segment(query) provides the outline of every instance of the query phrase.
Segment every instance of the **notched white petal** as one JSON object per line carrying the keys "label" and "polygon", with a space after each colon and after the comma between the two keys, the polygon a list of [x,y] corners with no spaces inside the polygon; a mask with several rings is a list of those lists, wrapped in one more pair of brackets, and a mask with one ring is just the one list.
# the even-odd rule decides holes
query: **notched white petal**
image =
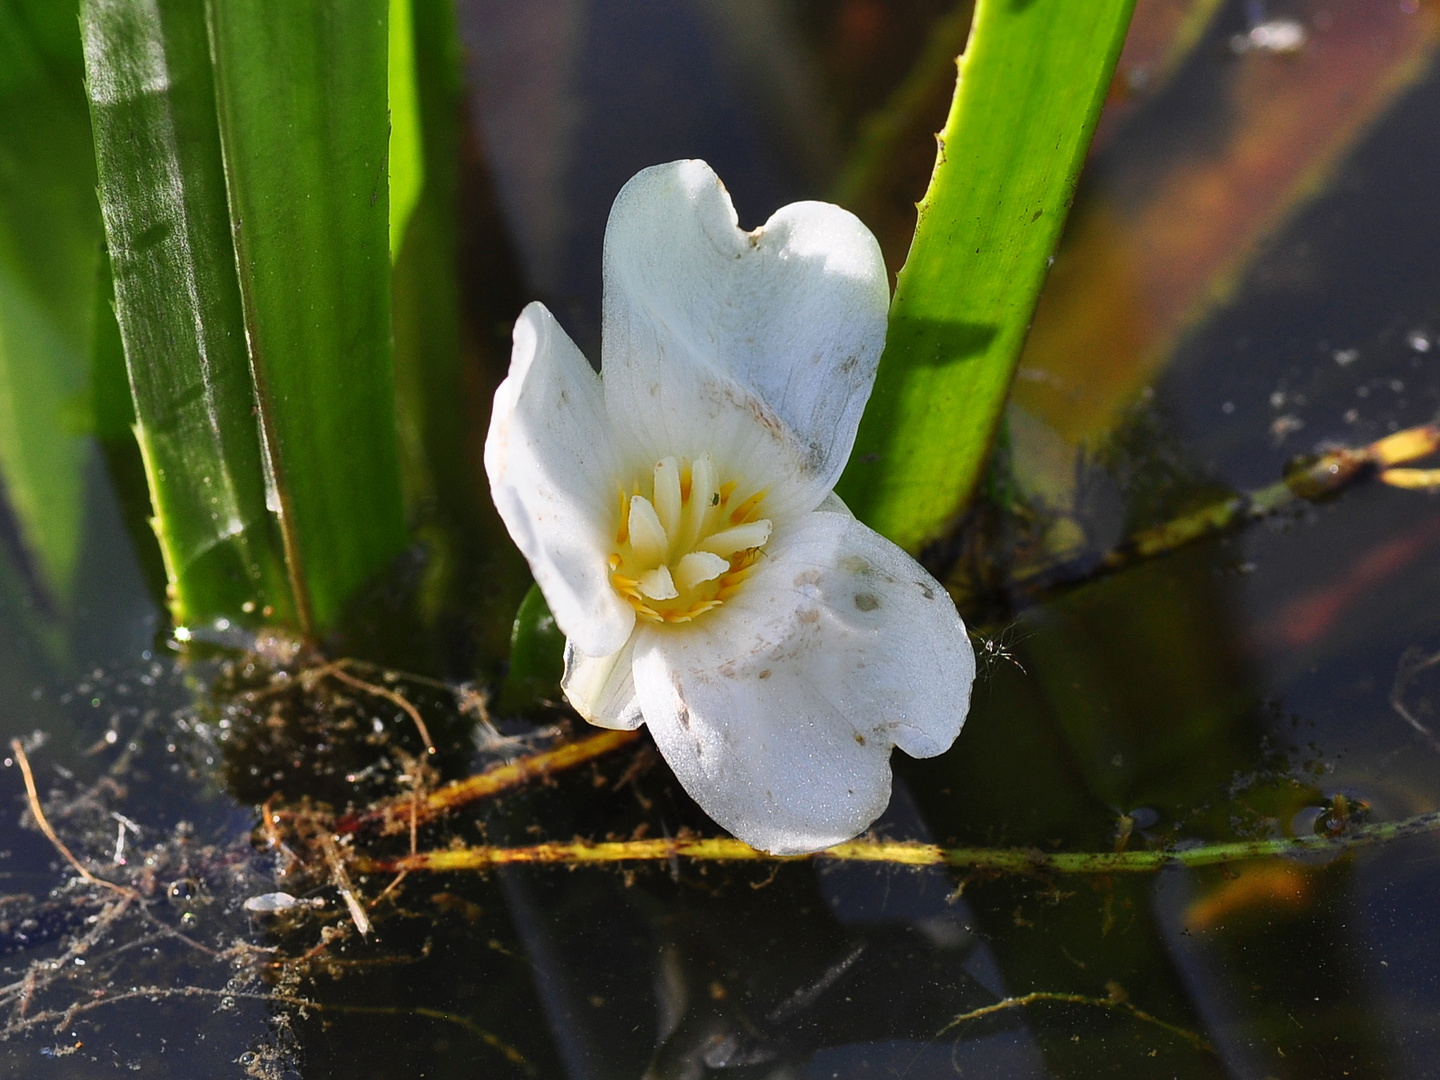
{"label": "notched white petal", "polygon": [[[645,649],[637,649],[633,671],[638,701],[656,744],[686,791],[716,822],[750,845],[777,854],[797,854],[821,849],[855,836],[883,812],[891,794],[887,746],[870,748],[854,740],[851,726],[836,715],[834,706],[801,668],[774,663],[760,670],[739,672],[734,657],[707,647],[714,644],[699,634],[680,640],[654,635]],[[678,640],[687,641],[689,648],[675,649]]]}
{"label": "notched white petal", "polygon": [[625,185],[615,200],[604,239],[603,356],[607,405],[614,420],[646,455],[690,457],[709,449],[729,467],[769,469],[779,483],[773,494],[776,506],[795,504],[802,513],[813,508],[833,486],[849,454],[884,342],[889,301],[888,277],[877,241],[852,214],[826,203],[797,203],[783,208],[755,232],[741,231],[728,192],[704,162],[680,161],[644,170]]}
{"label": "notched white petal", "polygon": [[636,697],[631,669],[633,661],[634,636],[619,651],[600,658],[586,656],[568,642],[564,654],[564,673],[561,686],[566,697],[586,721],[597,726],[621,730],[632,730],[643,722]]}

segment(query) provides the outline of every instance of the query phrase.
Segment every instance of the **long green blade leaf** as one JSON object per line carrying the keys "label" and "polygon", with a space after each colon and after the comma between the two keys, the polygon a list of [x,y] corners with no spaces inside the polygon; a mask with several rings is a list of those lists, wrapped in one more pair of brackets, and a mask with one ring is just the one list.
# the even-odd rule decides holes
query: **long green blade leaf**
{"label": "long green blade leaf", "polygon": [[1051,252],[1058,238],[1132,12],[1134,0],[979,0],[929,189],[919,207],[917,230],[892,303],[889,335],[877,382],[839,492],[858,516],[912,552],[941,532],[967,502],[983,469]]}
{"label": "long green blade leaf", "polygon": [[136,432],[146,465],[156,530],[165,560],[174,616],[179,623],[243,618],[246,612],[286,617],[289,595],[266,495],[226,201],[211,70],[202,9],[184,0],[84,0],[81,13],[101,197],[109,240],[118,315],[136,411]]}
{"label": "long green blade leaf", "polygon": [[289,568],[303,627],[316,632],[330,628],[355,588],[382,569],[407,543],[398,459],[391,346],[387,150],[387,0],[209,0],[207,6],[231,219],[252,371]]}

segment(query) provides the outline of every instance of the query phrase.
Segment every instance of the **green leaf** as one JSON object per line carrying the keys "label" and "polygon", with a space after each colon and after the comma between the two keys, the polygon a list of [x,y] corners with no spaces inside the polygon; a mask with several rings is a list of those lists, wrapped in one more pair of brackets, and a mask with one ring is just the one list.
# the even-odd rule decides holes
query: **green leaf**
{"label": "green leaf", "polygon": [[22,0],[0,5],[0,488],[13,520],[9,540],[18,576],[40,610],[59,613],[70,608],[82,545],[86,498],[85,467],[90,455],[89,356],[101,227],[94,196],[95,173],[81,77],[82,69],[73,11],[47,0]]}
{"label": "green leaf", "polygon": [[[452,513],[456,500],[473,503],[476,479],[468,468],[467,433],[463,411],[457,259],[457,195],[460,99],[459,48],[453,7],[449,0],[416,0],[409,36],[400,34],[393,22],[400,8],[411,15],[409,0],[392,0],[391,63],[392,300],[397,407],[404,488],[411,521]],[[406,36],[411,80],[407,91],[414,130],[401,140],[397,87],[396,36]],[[406,173],[415,183],[404,222],[399,222],[400,202],[396,155],[402,141],[424,156]]]}
{"label": "green leaf", "polygon": [[897,279],[886,350],[849,466],[837,490],[859,517],[912,552],[940,533],[969,500],[984,467],[1029,323],[1128,25],[1135,0],[978,0],[970,39],[960,63],[959,79],[909,256]]}
{"label": "green leaf", "polygon": [[[91,393],[94,433],[119,506],[121,521],[155,607],[162,609],[173,592],[153,523],[153,506],[142,454],[136,437],[137,425],[121,333],[118,325],[112,269],[108,254],[103,251],[97,274],[91,344]],[[287,588],[282,576],[276,583],[283,590]]]}
{"label": "green leaf", "polygon": [[[247,610],[285,618],[291,609],[280,549],[269,514],[230,229],[203,9],[184,0],[84,0],[81,15],[97,164],[116,295],[116,308],[136,412],[135,429],[149,482],[155,529],[164,557],[174,617],[178,623],[243,618]],[[118,422],[106,408],[107,430]]]}
{"label": "green leaf", "polygon": [[540,702],[558,700],[561,695],[560,684],[563,673],[564,635],[559,629],[539,587],[532,584],[516,612],[511,637],[510,665],[496,705],[503,712],[523,712]]}
{"label": "green leaf", "polygon": [[389,247],[392,262],[398,258],[410,219],[420,198],[425,179],[425,167],[416,66],[416,45],[410,0],[389,0],[388,91],[390,130],[388,154],[390,194]]}
{"label": "green leaf", "polygon": [[[485,203],[485,189],[467,188],[466,229],[460,223],[461,59],[454,6],[451,0],[411,0],[415,85],[423,139],[423,185],[393,263],[392,282],[397,408],[405,495],[409,520],[428,553],[420,600],[423,620],[436,636],[439,653],[488,672],[508,653],[510,620],[529,583],[528,573],[490,501],[480,453],[489,401],[509,359],[508,332],[498,332],[522,305],[515,290],[518,279],[494,233],[475,229],[474,218],[493,223],[498,216]],[[482,279],[469,278],[464,304],[460,294],[458,242],[467,235],[467,266],[483,270]],[[395,189],[395,93],[392,82],[392,207],[400,198]],[[475,652],[461,661],[455,651],[461,643]],[[462,313],[470,332],[462,334]]]}
{"label": "green leaf", "polygon": [[388,0],[208,0],[207,8],[233,239],[264,446],[273,479],[272,504],[279,507],[286,556],[302,628],[317,632],[330,628],[348,597],[403,549],[407,538],[401,495],[391,348],[387,110]]}

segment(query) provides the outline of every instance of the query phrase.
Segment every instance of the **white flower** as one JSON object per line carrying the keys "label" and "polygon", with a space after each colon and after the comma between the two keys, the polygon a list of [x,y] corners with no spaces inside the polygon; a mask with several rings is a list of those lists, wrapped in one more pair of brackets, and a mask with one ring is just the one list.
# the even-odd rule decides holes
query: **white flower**
{"label": "white flower", "polygon": [[952,745],[967,711],[975,659],[962,623],[944,589],[908,555],[851,516],[832,491],[850,452],[885,338],[888,281],[877,242],[854,216],[832,205],[809,202],[784,206],[760,230],[742,232],[726,190],[705,162],[683,161],[643,170],[621,190],[611,211],[604,243],[603,370],[598,376],[544,306],[532,302],[516,323],[510,375],[498,389],[484,455],[494,500],[567,638],[564,693],[590,723],[625,730],[645,723],[683,787],[713,819],[750,845],[782,855],[816,850],[853,837],[881,814],[889,801],[891,745],[918,757],[936,755]]}

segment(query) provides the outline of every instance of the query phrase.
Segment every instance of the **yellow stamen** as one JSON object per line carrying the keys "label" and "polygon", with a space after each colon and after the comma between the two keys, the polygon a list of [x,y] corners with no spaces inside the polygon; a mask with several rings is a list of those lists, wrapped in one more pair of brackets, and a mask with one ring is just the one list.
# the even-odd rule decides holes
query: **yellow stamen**
{"label": "yellow stamen", "polygon": [[731,523],[737,525],[748,520],[750,516],[758,507],[767,493],[763,490],[752,495],[733,510],[730,516]]}
{"label": "yellow stamen", "polygon": [[770,536],[771,522],[759,517],[765,491],[756,491],[731,511],[728,504],[742,482],[738,479],[721,482],[711,455],[705,454],[694,460],[666,456],[628,487],[618,486],[616,548],[608,558],[611,585],[633,608],[639,618],[653,623],[684,624],[723,604],[739,588]]}

